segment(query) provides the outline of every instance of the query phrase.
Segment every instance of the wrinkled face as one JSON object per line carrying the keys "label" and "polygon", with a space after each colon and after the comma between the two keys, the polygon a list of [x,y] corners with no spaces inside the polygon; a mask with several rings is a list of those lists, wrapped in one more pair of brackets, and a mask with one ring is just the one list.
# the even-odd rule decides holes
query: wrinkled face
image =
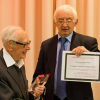
{"label": "wrinkled face", "polygon": [[26,56],[27,51],[31,49],[30,48],[29,42],[30,44],[28,36],[25,31],[24,31],[20,29],[18,29],[17,31],[16,29],[17,35],[18,36],[16,36],[18,40],[19,41],[9,41],[12,42],[13,46],[12,44],[12,49],[11,53],[10,53],[14,60],[16,61],[22,59],[24,59]]}
{"label": "wrinkled face", "polygon": [[74,18],[73,13],[69,13],[64,11],[60,11],[57,15],[56,20],[55,26],[56,26],[60,35],[60,36],[65,37],[69,35],[73,32],[75,25],[76,27],[77,22],[74,22]]}

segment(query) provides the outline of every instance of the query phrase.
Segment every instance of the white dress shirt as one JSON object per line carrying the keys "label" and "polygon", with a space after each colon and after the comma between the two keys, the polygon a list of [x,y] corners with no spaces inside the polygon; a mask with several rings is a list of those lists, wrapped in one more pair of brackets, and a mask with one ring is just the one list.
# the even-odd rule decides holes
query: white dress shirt
{"label": "white dress shirt", "polygon": [[15,65],[20,68],[24,65],[24,61],[22,59],[20,60],[16,63],[9,53],[7,52],[5,48],[3,48],[3,57],[6,63],[7,67],[9,67],[13,65]]}

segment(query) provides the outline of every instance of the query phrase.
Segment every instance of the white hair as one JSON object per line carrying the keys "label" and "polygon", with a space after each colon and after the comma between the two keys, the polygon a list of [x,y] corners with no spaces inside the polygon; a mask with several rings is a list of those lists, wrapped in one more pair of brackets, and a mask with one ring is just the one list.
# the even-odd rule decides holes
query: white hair
{"label": "white hair", "polygon": [[15,30],[16,31],[18,29],[23,29],[21,27],[17,26],[8,26],[4,28],[1,33],[1,38],[4,46],[6,46],[6,40],[13,40],[17,41],[16,34]]}
{"label": "white hair", "polygon": [[76,22],[76,21],[78,17],[77,18],[77,13],[75,9],[69,5],[64,5],[60,6],[55,10],[54,15],[54,20],[56,23],[57,14],[61,11],[70,12],[68,13],[73,13],[74,17],[74,22]]}

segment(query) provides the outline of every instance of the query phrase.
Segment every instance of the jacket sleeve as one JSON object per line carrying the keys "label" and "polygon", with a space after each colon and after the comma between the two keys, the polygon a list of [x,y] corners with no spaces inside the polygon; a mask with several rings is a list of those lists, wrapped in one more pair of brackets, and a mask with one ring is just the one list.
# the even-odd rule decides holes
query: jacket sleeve
{"label": "jacket sleeve", "polygon": [[93,38],[93,39],[90,44],[90,51],[95,52],[99,52],[98,47],[97,39]]}
{"label": "jacket sleeve", "polygon": [[20,98],[14,98],[14,94],[10,87],[4,82],[2,81],[0,81],[0,100],[24,100]]}
{"label": "jacket sleeve", "polygon": [[29,92],[29,100],[35,100],[33,95]]}
{"label": "jacket sleeve", "polygon": [[[16,95],[15,94],[11,88],[7,79],[5,75],[1,69],[0,70],[0,100],[22,100],[24,99],[20,98]],[[15,88],[16,88],[16,87],[15,86]]]}

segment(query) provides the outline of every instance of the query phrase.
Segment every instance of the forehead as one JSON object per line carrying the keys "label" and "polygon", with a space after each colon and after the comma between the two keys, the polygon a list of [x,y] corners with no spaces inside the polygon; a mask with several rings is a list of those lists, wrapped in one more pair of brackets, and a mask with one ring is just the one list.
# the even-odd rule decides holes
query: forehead
{"label": "forehead", "polygon": [[63,18],[72,18],[73,19],[74,17],[73,13],[69,11],[68,12],[64,11],[62,11],[62,10],[58,12],[57,15],[56,19]]}
{"label": "forehead", "polygon": [[15,31],[19,36],[19,34],[23,35],[27,33],[22,29],[16,29]]}
{"label": "forehead", "polygon": [[16,32],[16,37],[18,40],[19,41],[24,41],[22,42],[27,41],[28,41],[28,35],[25,31],[21,29],[17,29]]}

